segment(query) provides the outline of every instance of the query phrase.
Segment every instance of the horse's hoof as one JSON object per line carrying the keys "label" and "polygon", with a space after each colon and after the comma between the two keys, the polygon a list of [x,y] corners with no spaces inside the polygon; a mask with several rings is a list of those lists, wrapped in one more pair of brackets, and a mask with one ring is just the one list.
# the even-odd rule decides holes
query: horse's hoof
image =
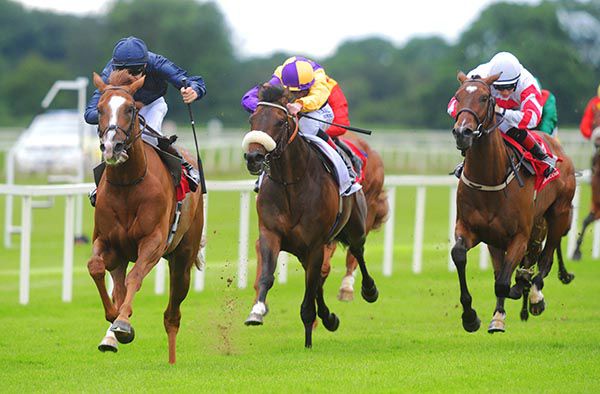
{"label": "horse's hoof", "polygon": [[348,302],[353,301],[353,295],[354,293],[353,289],[350,289],[340,288],[339,292],[337,297],[339,301]]}
{"label": "horse's hoof", "polygon": [[573,253],[572,260],[576,261],[580,261],[582,256],[581,251],[578,249]]}
{"label": "horse's hoof", "polygon": [[244,323],[247,326],[255,326],[262,325],[263,323],[263,315],[261,315],[257,313],[250,313],[248,317]]}
{"label": "horse's hoof", "polygon": [[106,352],[108,351],[116,353],[118,350],[118,343],[116,339],[116,338],[106,335],[98,346],[98,350],[102,352]]}
{"label": "horse's hoof", "polygon": [[372,288],[368,289],[365,289],[365,287],[361,287],[361,294],[364,300],[370,303],[371,303],[375,302],[378,298],[379,293],[377,288],[375,284],[373,284]]}
{"label": "horse's hoof", "polygon": [[523,308],[520,313],[520,317],[521,321],[525,321],[524,322],[528,320],[529,314],[526,308]]}
{"label": "horse's hoof", "polygon": [[111,326],[110,331],[114,332],[115,336],[119,343],[127,344],[133,341],[135,337],[135,332],[132,326],[127,322],[119,320],[115,320]]}
{"label": "horse's hoof", "polygon": [[521,298],[522,294],[522,287],[516,284],[510,288],[508,298],[513,299],[517,299]]}
{"label": "horse's hoof", "polygon": [[462,324],[465,331],[470,332],[475,332],[480,328],[481,322],[480,320],[477,316],[476,312],[473,310],[472,316],[469,316],[470,314],[466,312],[463,313],[462,318]]}
{"label": "horse's hoof", "polygon": [[323,319],[323,324],[327,330],[333,332],[337,330],[339,326],[340,322],[339,318],[333,313],[332,312],[329,318],[330,319]]}
{"label": "horse's hoof", "polygon": [[529,308],[530,313],[535,316],[540,316],[545,309],[545,300],[541,300],[540,302],[533,304],[535,303],[530,303]]}
{"label": "horse's hoof", "polygon": [[505,314],[500,312],[496,312],[488,327],[488,333],[492,334],[498,332],[505,332]]}
{"label": "horse's hoof", "polygon": [[575,275],[567,272],[566,274],[559,273],[559,280],[564,284],[569,284],[575,277]]}

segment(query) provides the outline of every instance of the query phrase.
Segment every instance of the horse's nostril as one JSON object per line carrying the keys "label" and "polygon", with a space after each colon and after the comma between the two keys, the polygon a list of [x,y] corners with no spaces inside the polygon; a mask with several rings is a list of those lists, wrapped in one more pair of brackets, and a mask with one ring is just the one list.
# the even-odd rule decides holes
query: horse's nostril
{"label": "horse's nostril", "polygon": [[100,149],[103,153],[105,150],[105,146],[102,142],[100,145]]}
{"label": "horse's nostril", "polygon": [[123,151],[124,149],[124,143],[120,142],[119,142],[115,144],[115,149],[114,149],[116,153],[119,153]]}

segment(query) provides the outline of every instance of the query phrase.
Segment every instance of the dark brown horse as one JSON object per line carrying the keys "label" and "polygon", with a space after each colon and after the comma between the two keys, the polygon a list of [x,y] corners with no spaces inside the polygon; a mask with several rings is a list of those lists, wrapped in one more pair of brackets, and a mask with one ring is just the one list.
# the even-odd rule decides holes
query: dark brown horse
{"label": "dark brown horse", "polygon": [[[581,231],[578,237],[575,250],[573,254],[573,260],[581,260],[581,245],[583,241],[584,234],[588,226],[595,221],[600,218],[600,137],[593,141],[596,148],[596,150],[592,158],[592,171],[591,182],[592,198],[590,211],[583,222]],[[595,111],[595,115],[593,121],[593,129],[600,127],[600,111]]]}
{"label": "dark brown horse", "polygon": [[299,259],[305,270],[305,292],[300,314],[305,328],[305,347],[312,347],[312,326],[318,314],[327,330],[335,331],[340,324],[336,315],[330,312],[324,301],[321,273],[325,246],[335,239],[345,244],[358,261],[362,275],[362,297],[369,302],[377,301],[378,293],[375,283],[367,271],[364,255],[364,246],[366,238],[367,205],[362,189],[347,197],[340,197],[337,183],[324,167],[315,150],[302,138],[298,136],[298,120],[288,114],[286,106],[290,99],[289,92],[278,86],[265,85],[261,88],[258,108],[250,118],[251,130],[244,139],[245,155],[249,172],[256,175],[265,170],[265,175],[257,199],[257,207],[259,222],[259,240],[261,260],[261,273],[258,298],[246,322],[247,325],[261,325],[267,310],[265,302],[268,290],[272,287],[278,254],[282,250],[289,252]]}
{"label": "dark brown horse", "polygon": [[521,294],[510,294],[510,285],[512,274],[525,256],[535,220],[543,217],[547,224],[546,243],[537,262],[539,272],[533,277],[530,298],[530,309],[533,314],[540,314],[545,306],[541,290],[552,265],[554,252],[570,228],[572,209],[571,204],[576,185],[573,165],[556,140],[542,134],[554,154],[564,159],[558,165],[561,175],[536,194],[534,188],[535,179],[519,169],[519,174],[525,183],[522,189],[510,174],[510,158],[500,133],[497,129],[496,116],[494,112],[495,102],[491,94],[491,85],[500,75],[479,79],[470,79],[462,72],[457,75],[461,85],[455,95],[458,102],[456,120],[453,130],[457,148],[465,154],[465,164],[462,178],[457,191],[457,215],[455,231],[455,244],[452,250],[452,258],[457,268],[460,285],[460,300],[463,308],[462,323],[465,330],[472,333],[480,328],[480,320],[471,305],[472,299],[467,287],[466,275],[467,251],[481,242],[487,243],[493,261],[497,302],[493,318],[488,328],[488,332],[503,332],[505,328],[505,317],[504,302],[506,297],[520,298]]}
{"label": "dark brown horse", "polygon": [[[362,183],[363,189],[367,204],[367,219],[366,226],[367,234],[372,230],[378,229],[387,218],[389,209],[386,191],[384,188],[384,170],[383,161],[380,155],[368,145],[368,143],[351,132],[344,133],[343,139],[348,140],[361,150],[367,154],[367,162],[364,172],[364,179]],[[353,300],[354,292],[354,278],[353,274],[359,264],[356,259],[349,250],[346,253],[346,272],[339,290],[338,299],[342,301],[349,301]],[[326,245],[322,270],[322,276],[325,280],[328,276],[331,269],[330,261],[337,247],[337,243],[333,242]],[[256,241],[257,269],[254,285],[257,298],[262,266],[260,256],[259,240]]]}
{"label": "dark brown horse", "polygon": [[[107,166],[98,187],[93,238],[93,254],[88,263],[88,269],[99,291],[107,320],[112,323],[99,347],[102,351],[117,351],[116,339],[122,343],[130,343],[134,338],[134,330],[130,323],[133,299],[144,278],[163,256],[169,261],[170,277],[170,289],[169,302],[164,315],[164,326],[168,335],[169,363],[176,363],[176,337],[180,324],[180,304],[185,298],[189,289],[191,268],[198,260],[203,224],[203,200],[200,192],[191,193],[186,196],[181,206],[180,217],[176,217],[177,202],[174,185],[170,174],[154,149],[142,141],[138,117],[133,95],[144,84],[144,77],[136,80],[125,71],[111,73],[108,85],[94,72],[94,83],[102,94],[98,104],[99,121],[98,130],[104,160]],[[104,279],[106,270],[110,271],[114,284],[112,299],[108,294]],[[127,273],[128,262],[135,262],[134,267]],[[178,226],[173,225],[178,219]]]}

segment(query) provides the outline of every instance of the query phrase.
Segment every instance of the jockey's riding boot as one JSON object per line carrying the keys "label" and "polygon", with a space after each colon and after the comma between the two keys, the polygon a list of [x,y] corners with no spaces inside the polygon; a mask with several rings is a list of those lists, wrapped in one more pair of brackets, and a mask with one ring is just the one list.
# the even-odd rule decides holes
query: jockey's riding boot
{"label": "jockey's riding boot", "polygon": [[182,164],[185,169],[185,176],[188,182],[191,191],[194,192],[196,191],[200,182],[200,175],[198,171],[191,163],[187,162],[185,158],[181,157]]}
{"label": "jockey's riding boot", "polygon": [[340,147],[348,156],[351,160],[354,169],[357,174],[360,175],[362,170],[362,165],[363,165],[362,161],[352,150],[345,142],[338,138],[333,138],[334,141],[336,145]]}
{"label": "jockey's riding boot", "polygon": [[347,154],[337,145],[334,146],[336,146],[336,150],[338,153],[342,158],[347,168],[349,175],[349,176],[353,183],[356,182],[357,176],[353,168],[351,160]]}
{"label": "jockey's riding boot", "polygon": [[456,177],[460,179],[463,169],[464,165],[464,161],[459,163],[458,163],[455,168],[449,175],[450,175],[454,174]]}
{"label": "jockey's riding boot", "polygon": [[535,143],[531,149],[530,148],[530,153],[537,159],[547,164],[548,166],[544,172],[544,177],[548,177],[555,171],[556,167],[556,158],[550,157],[547,153],[543,151],[539,144]]}
{"label": "jockey's riding boot", "polygon": [[96,202],[97,192],[97,188],[94,188],[93,190],[89,192],[88,197],[93,208],[94,206],[95,208]]}

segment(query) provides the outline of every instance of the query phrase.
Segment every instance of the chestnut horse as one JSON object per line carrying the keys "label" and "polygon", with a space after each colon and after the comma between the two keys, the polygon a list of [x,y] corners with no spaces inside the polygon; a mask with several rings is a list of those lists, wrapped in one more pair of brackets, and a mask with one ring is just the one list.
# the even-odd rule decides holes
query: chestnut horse
{"label": "chestnut horse", "polygon": [[[372,230],[378,229],[387,218],[389,209],[386,191],[384,188],[384,170],[383,161],[380,155],[368,145],[368,143],[351,132],[344,133],[344,140],[348,140],[361,150],[366,153],[367,159],[367,163],[364,171],[363,190],[367,203],[367,217],[366,228],[367,234]],[[338,299],[342,301],[352,301],[354,294],[354,278],[353,274],[358,265],[357,261],[349,250],[346,253],[346,272],[339,290]],[[332,242],[326,246],[324,256],[322,271],[323,281],[327,278],[331,269],[330,261],[337,247],[337,243]],[[257,260],[257,268],[254,286],[257,298],[258,296],[259,281],[261,274],[261,263],[260,254],[259,243],[258,239],[255,245]]]}
{"label": "chestnut horse", "polygon": [[290,99],[289,92],[280,86],[263,85],[259,93],[260,101],[256,111],[250,117],[251,130],[243,139],[248,172],[258,176],[264,169],[265,175],[257,197],[257,207],[259,226],[259,245],[262,264],[258,298],[245,324],[250,325],[261,325],[267,310],[265,302],[268,291],[273,285],[277,256],[281,250],[291,253],[299,259],[305,270],[305,292],[300,312],[305,330],[305,347],[312,348],[312,326],[318,314],[327,330],[335,331],[340,323],[336,315],[330,312],[324,300],[321,273],[325,246],[334,239],[345,244],[357,260],[362,274],[362,297],[369,302],[374,302],[378,297],[378,291],[373,278],[369,275],[364,258],[364,247],[366,236],[367,204],[362,189],[346,197],[341,197],[337,183],[325,168],[316,151],[302,138],[298,136],[298,121],[287,112],[286,105]]}
{"label": "chestnut horse", "polygon": [[[592,169],[591,184],[592,198],[590,211],[583,222],[581,231],[578,237],[575,250],[572,256],[573,260],[581,260],[581,245],[583,241],[584,234],[588,226],[595,221],[600,218],[600,138],[596,138],[593,142],[596,148],[596,150],[592,158]],[[593,123],[593,129],[600,127],[600,111],[596,111]]]}
{"label": "chestnut horse", "polygon": [[535,220],[543,216],[547,225],[546,243],[537,262],[539,273],[533,277],[530,298],[530,310],[534,315],[542,312],[544,307],[543,280],[551,269],[554,251],[560,244],[561,238],[569,231],[572,214],[572,200],[576,185],[573,165],[557,141],[547,135],[541,134],[555,155],[563,158],[557,165],[560,170],[560,177],[550,183],[536,195],[534,188],[535,178],[529,176],[521,169],[517,170],[524,183],[522,189],[517,182],[512,182],[511,161],[496,123],[495,101],[491,94],[491,84],[499,78],[499,74],[481,79],[469,79],[461,72],[457,75],[461,85],[455,95],[457,101],[457,113],[453,131],[457,147],[465,156],[463,175],[457,189],[457,215],[455,231],[455,243],[451,255],[456,266],[460,284],[460,301],[463,307],[462,324],[466,331],[473,332],[479,329],[480,321],[475,310],[471,307],[472,299],[467,287],[466,275],[467,251],[484,241],[488,246],[493,262],[497,303],[488,332],[503,332],[505,328],[505,317],[504,302],[506,297],[517,297],[521,294],[510,294],[510,285],[512,274],[525,256]]}
{"label": "chestnut horse", "polygon": [[[200,192],[189,193],[182,202],[180,215],[175,213],[177,205],[175,188],[170,174],[153,147],[142,141],[134,94],[144,84],[144,77],[136,80],[125,71],[112,72],[108,85],[94,72],[94,84],[102,94],[98,103],[99,122],[98,131],[103,158],[107,166],[98,186],[93,237],[93,254],[88,263],[88,269],[99,291],[107,320],[112,323],[99,347],[101,351],[117,351],[117,340],[121,343],[130,343],[134,338],[134,330],[130,323],[133,299],[144,278],[163,256],[169,261],[170,279],[169,303],[164,314],[164,326],[168,336],[169,362],[176,363],[176,337],[180,324],[180,305],[188,293],[190,282],[190,272],[194,263],[199,266],[198,253],[200,246],[203,224],[203,200]],[[110,271],[114,284],[112,299],[108,294],[104,279],[106,270]],[[128,262],[135,262],[134,267],[127,273]]]}

